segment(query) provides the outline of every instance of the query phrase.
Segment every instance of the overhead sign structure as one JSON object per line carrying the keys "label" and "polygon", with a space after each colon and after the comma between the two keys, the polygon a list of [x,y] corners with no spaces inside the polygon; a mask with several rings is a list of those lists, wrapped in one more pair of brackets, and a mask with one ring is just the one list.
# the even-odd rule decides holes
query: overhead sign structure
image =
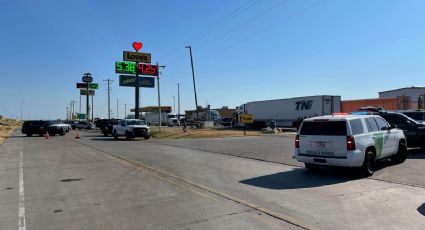
{"label": "overhead sign structure", "polygon": [[242,123],[253,123],[253,114],[239,114],[238,117],[239,122]]}
{"label": "overhead sign structure", "polygon": [[139,77],[127,75],[120,75],[119,78],[119,86],[135,87],[154,88],[155,86],[155,79],[151,77]]}
{"label": "overhead sign structure", "polygon": [[123,51],[123,60],[125,61],[138,62],[147,63],[151,63],[151,54],[149,53],[143,53],[127,51]]}
{"label": "overhead sign structure", "polygon": [[[81,89],[86,89],[87,87],[87,83],[77,83],[76,86],[76,88]],[[90,88],[88,89],[98,89],[98,83],[89,83],[88,87]]]}
{"label": "overhead sign structure", "polygon": [[[87,90],[85,89],[80,89],[80,95],[87,96]],[[89,89],[88,93],[89,92],[88,96],[95,96],[95,90]]]}

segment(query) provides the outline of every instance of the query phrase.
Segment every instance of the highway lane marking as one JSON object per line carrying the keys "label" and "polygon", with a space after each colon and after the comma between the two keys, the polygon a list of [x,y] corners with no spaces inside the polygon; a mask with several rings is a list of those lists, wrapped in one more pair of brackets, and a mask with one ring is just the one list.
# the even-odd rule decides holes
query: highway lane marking
{"label": "highway lane marking", "polygon": [[21,150],[20,154],[19,169],[19,220],[18,229],[21,230],[26,230],[25,211],[25,199],[24,190],[23,171],[23,153]]}
{"label": "highway lane marking", "polygon": [[128,159],[122,156],[116,155],[90,145],[76,141],[73,142],[87,147],[98,151],[108,155],[113,159],[115,159],[119,162],[132,167],[142,170],[142,169],[149,170],[163,176],[165,176],[184,183],[184,186],[182,183],[181,185],[188,188],[191,187],[208,192],[215,195],[253,209],[263,213],[267,215],[304,229],[312,229],[310,230],[321,229],[316,226],[312,225],[293,217],[280,213],[278,213],[250,202],[234,197],[230,195],[213,189],[197,183],[186,179],[182,177],[169,173],[155,167],[144,164],[140,162]]}

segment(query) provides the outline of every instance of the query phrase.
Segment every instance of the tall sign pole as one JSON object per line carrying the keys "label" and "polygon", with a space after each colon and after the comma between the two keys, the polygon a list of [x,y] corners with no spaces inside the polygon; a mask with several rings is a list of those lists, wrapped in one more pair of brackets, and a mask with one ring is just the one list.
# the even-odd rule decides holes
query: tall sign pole
{"label": "tall sign pole", "polygon": [[93,80],[93,79],[90,73],[85,73],[83,76],[82,80],[85,84],[86,82],[86,119],[88,123],[89,121],[90,112],[89,103],[89,82],[90,84]]}
{"label": "tall sign pole", "polygon": [[190,57],[192,73],[193,81],[193,86],[194,90],[195,100],[196,109],[197,119],[199,119],[198,112],[198,104],[197,100],[196,85],[195,81],[194,66],[193,62],[192,51],[191,46],[186,46],[186,48],[188,48],[190,52]]}

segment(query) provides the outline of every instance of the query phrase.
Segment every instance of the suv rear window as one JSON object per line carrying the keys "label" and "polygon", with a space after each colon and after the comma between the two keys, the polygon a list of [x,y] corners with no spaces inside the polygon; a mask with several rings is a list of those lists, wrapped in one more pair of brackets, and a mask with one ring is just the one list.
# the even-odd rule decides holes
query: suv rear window
{"label": "suv rear window", "polygon": [[342,136],[346,136],[347,132],[346,121],[309,121],[303,123],[300,131],[300,135],[317,135]]}
{"label": "suv rear window", "polygon": [[350,123],[352,134],[355,135],[364,133],[363,123],[362,123],[361,119],[353,119],[355,120],[350,120]]}

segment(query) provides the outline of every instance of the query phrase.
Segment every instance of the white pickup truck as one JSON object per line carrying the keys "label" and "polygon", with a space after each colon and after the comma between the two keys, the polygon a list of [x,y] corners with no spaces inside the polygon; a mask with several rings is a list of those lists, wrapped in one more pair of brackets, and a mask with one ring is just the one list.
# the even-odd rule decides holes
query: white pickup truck
{"label": "white pickup truck", "polygon": [[121,136],[125,136],[127,140],[129,140],[136,137],[144,137],[144,139],[149,139],[150,137],[150,129],[144,122],[144,121],[136,119],[123,119],[119,121],[117,125],[113,125],[113,129],[112,131],[113,135],[116,140]]}

